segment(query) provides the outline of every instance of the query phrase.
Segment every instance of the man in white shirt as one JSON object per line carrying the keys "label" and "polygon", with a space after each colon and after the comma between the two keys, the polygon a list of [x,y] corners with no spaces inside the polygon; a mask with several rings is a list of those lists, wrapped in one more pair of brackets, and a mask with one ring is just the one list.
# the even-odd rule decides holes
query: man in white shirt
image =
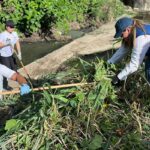
{"label": "man in white shirt", "polygon": [[[12,70],[5,66],[0,64],[0,91],[3,91],[3,77],[5,77],[12,80],[16,81],[21,85],[20,89],[20,93],[21,95],[28,94],[31,90],[28,84],[27,83],[26,79],[18,73]],[[2,95],[0,95],[0,99],[2,99]]]}
{"label": "man in white shirt", "polygon": [[[13,58],[14,46],[15,46],[17,51],[18,57],[21,61],[22,57],[21,59],[21,50],[20,45],[19,38],[17,34],[14,30],[15,26],[13,21],[11,20],[7,20],[5,24],[6,30],[0,34],[0,60],[1,64],[2,64],[13,70],[17,71],[17,68],[16,64],[14,56]],[[8,88],[8,83],[6,78],[4,78],[4,88],[9,90],[10,88],[9,86]]]}
{"label": "man in white shirt", "polygon": [[115,34],[114,38],[117,38],[122,37],[122,45],[108,61],[108,63],[114,64],[117,63],[122,60],[124,56],[126,56],[129,51],[132,51],[130,61],[121,72],[114,77],[112,81],[113,84],[118,84],[121,80],[125,80],[127,77],[129,75],[135,72],[143,62],[145,56],[147,56],[149,59],[148,58],[145,62],[145,74],[146,78],[150,84],[150,24],[143,24],[141,21],[126,17],[123,17],[117,21],[115,26],[116,30],[116,34]]}

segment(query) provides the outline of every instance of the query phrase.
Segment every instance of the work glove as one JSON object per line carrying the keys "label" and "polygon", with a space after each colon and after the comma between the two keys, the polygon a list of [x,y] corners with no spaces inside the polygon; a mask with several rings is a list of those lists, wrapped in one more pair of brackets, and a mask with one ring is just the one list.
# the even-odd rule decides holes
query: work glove
{"label": "work glove", "polygon": [[30,93],[31,90],[28,84],[22,84],[20,88],[20,94],[23,95]]}
{"label": "work glove", "polygon": [[18,59],[21,60],[22,60],[22,56],[20,51],[17,55]]}
{"label": "work glove", "polygon": [[119,86],[121,85],[121,81],[120,80],[117,76],[116,74],[112,79],[112,83],[111,81],[112,85]]}

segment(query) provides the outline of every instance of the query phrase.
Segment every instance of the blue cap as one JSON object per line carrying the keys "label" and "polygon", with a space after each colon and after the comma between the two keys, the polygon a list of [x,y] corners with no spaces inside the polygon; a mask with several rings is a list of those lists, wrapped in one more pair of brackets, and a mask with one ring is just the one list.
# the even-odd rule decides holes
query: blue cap
{"label": "blue cap", "polygon": [[115,26],[116,30],[116,34],[115,34],[114,38],[117,38],[121,37],[123,31],[128,27],[132,25],[133,25],[134,22],[133,19],[126,17],[124,17],[120,19],[116,22]]}

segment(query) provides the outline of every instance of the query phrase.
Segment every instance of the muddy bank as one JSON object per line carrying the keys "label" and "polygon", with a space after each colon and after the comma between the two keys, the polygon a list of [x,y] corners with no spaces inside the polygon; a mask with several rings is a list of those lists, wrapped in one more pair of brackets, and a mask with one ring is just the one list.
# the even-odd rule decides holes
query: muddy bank
{"label": "muddy bank", "polygon": [[[49,73],[55,72],[64,62],[70,59],[80,56],[88,54],[92,54],[98,52],[102,52],[112,48],[113,40],[112,42],[115,31],[114,26],[115,22],[110,22],[108,23],[103,25],[98,29],[92,32],[85,34],[83,37],[76,39],[68,44],[51,53],[50,53],[42,58],[35,61],[26,66],[26,68],[31,77],[31,78],[36,79],[40,78],[40,77]],[[20,69],[19,72],[25,76],[23,69]]]}
{"label": "muddy bank", "polygon": [[[51,41],[70,41],[75,39],[79,37],[80,35],[80,37],[86,33],[90,32],[94,30],[99,27],[102,23],[100,23],[100,22],[96,24],[95,22],[95,26],[93,25],[91,25],[90,21],[85,22],[87,23],[81,24],[83,23],[73,22],[68,25],[70,26],[69,29],[68,33],[64,34],[60,31],[54,28],[53,28],[50,30],[44,32],[34,33],[32,35],[25,33],[21,33],[23,34],[21,38],[20,37],[20,41],[25,42],[34,42]],[[77,34],[79,35],[76,35]]]}

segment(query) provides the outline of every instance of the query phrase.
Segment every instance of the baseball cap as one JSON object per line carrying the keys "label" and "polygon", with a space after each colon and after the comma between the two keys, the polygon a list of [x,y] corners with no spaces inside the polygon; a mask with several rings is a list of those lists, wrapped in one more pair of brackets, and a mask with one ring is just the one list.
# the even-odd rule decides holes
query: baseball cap
{"label": "baseball cap", "polygon": [[9,21],[6,21],[5,25],[8,27],[14,28],[15,26],[14,22],[11,20],[7,20]]}
{"label": "baseball cap", "polygon": [[116,22],[115,27],[116,31],[116,35],[115,33],[114,38],[118,38],[121,37],[123,31],[128,27],[132,25],[133,25],[134,22],[132,18],[126,17],[124,17],[120,19]]}

